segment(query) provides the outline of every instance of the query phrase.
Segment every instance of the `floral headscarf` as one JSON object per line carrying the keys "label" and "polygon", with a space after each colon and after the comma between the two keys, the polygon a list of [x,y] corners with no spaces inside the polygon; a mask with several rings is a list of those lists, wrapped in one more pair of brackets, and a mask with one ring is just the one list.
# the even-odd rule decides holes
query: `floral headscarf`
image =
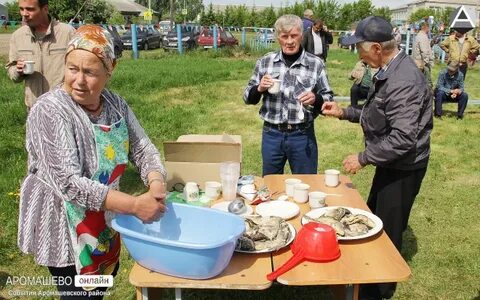
{"label": "floral headscarf", "polygon": [[114,68],[116,63],[112,36],[110,34],[107,30],[97,25],[87,24],[89,25],[84,25],[78,28],[75,34],[69,44],[66,52],[66,56],[72,51],[78,49],[89,51],[97,56],[103,63],[109,74],[111,74]]}

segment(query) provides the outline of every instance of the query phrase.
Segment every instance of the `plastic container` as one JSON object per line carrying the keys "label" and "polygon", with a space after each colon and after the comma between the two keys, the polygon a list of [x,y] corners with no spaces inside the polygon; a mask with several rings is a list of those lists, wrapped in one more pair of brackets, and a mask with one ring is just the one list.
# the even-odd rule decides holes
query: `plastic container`
{"label": "plastic container", "polygon": [[244,220],[240,217],[232,214],[212,209],[176,203],[168,203],[165,215],[158,221],[151,224],[145,224],[136,217],[129,215],[117,215],[112,222],[112,227],[119,232],[126,247],[133,258],[137,263],[148,269],[161,273],[173,276],[192,279],[205,279],[213,277],[219,274],[226,268],[230,261],[238,238],[245,230]]}

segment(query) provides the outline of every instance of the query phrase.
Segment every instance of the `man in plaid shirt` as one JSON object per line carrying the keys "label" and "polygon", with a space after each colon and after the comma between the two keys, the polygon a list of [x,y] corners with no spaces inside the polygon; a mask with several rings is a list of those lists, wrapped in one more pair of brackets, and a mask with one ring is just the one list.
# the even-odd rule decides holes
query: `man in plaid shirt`
{"label": "man in plaid shirt", "polygon": [[264,122],[262,138],[263,175],[274,174],[283,174],[286,161],[288,160],[293,174],[317,174],[318,158],[318,153],[313,121],[320,114],[322,105],[326,101],[333,101],[333,93],[328,82],[325,66],[321,59],[305,51],[301,47],[303,36],[303,27],[302,20],[294,15],[283,15],[275,23],[277,39],[281,47],[281,51],[269,53],[257,61],[253,74],[244,93],[244,100],[246,104],[254,105],[263,100],[259,113]]}

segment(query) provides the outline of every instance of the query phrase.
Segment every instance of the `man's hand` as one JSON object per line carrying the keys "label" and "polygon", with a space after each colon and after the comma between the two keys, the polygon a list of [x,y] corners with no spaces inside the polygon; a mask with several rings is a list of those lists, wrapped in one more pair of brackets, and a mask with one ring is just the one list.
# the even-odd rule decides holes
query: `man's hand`
{"label": "man's hand", "polygon": [[324,102],[322,106],[322,113],[326,116],[331,116],[339,118],[343,117],[343,111],[338,105],[336,102]]}
{"label": "man's hand", "polygon": [[314,105],[315,101],[316,98],[314,93],[310,91],[306,92],[301,93],[298,97],[298,100],[304,105]]}
{"label": "man's hand", "polygon": [[23,74],[23,72],[25,65],[24,59],[18,59],[16,65],[16,69],[17,73],[21,74],[22,76]]}
{"label": "man's hand", "polygon": [[259,85],[257,89],[258,91],[258,92],[262,93],[269,89],[273,84],[274,83],[272,78],[270,74],[269,76],[268,74],[262,77]]}
{"label": "man's hand", "polygon": [[345,170],[349,173],[354,174],[363,167],[360,163],[358,159],[358,154],[351,154],[344,159],[343,164]]}

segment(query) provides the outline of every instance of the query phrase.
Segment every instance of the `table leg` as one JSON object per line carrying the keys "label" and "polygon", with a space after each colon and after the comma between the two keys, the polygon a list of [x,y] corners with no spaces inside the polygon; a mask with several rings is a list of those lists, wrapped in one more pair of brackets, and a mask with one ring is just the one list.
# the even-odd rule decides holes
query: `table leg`
{"label": "table leg", "polygon": [[141,287],[137,287],[136,290],[136,299],[139,300],[146,300],[151,299],[160,300],[162,297],[162,290],[159,288],[153,288]]}
{"label": "table leg", "polygon": [[175,300],[181,300],[181,288],[175,288]]}
{"label": "table leg", "polygon": [[359,294],[359,284],[350,284],[346,286],[346,295],[345,299],[348,300],[358,300]]}

